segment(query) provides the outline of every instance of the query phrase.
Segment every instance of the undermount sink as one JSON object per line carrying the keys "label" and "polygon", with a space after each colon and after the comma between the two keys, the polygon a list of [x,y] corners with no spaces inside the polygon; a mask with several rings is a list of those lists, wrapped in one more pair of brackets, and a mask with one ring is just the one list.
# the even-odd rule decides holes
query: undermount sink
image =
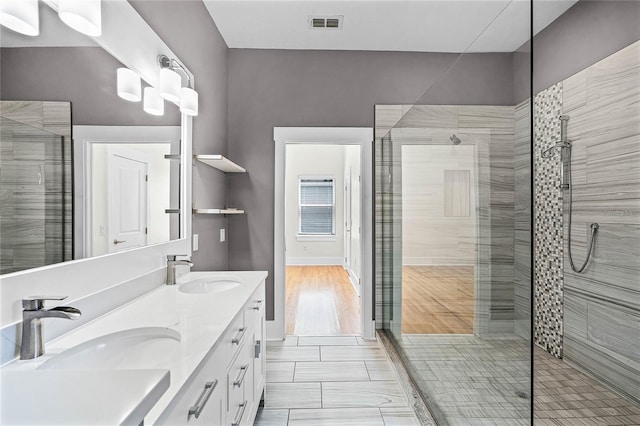
{"label": "undermount sink", "polygon": [[37,368],[41,369],[143,369],[166,368],[179,354],[180,333],[172,329],[161,327],[145,327],[126,330],[105,335],[80,344],[64,351],[48,360]]}
{"label": "undermount sink", "polygon": [[203,278],[190,281],[180,285],[179,290],[181,292],[189,294],[198,294],[223,292],[234,288],[240,285],[239,281],[233,278],[225,277],[219,277],[213,278]]}

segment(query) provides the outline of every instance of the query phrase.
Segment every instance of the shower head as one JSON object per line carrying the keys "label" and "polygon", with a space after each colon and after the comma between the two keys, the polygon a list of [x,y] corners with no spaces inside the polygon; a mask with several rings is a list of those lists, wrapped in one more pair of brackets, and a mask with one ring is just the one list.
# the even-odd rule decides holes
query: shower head
{"label": "shower head", "polygon": [[461,141],[454,133],[450,138],[450,139],[453,144],[453,145],[457,145],[461,143]]}

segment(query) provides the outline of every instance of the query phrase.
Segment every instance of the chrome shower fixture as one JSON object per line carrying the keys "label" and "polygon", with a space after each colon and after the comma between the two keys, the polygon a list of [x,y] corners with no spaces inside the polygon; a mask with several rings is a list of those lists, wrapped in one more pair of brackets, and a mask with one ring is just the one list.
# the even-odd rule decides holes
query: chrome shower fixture
{"label": "chrome shower fixture", "polygon": [[461,143],[461,140],[454,134],[450,137],[450,141],[454,144],[452,145],[457,145]]}

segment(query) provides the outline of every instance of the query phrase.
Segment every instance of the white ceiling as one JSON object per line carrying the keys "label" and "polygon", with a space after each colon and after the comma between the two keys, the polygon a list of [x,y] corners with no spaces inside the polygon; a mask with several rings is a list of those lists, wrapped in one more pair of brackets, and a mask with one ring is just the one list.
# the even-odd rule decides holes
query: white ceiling
{"label": "white ceiling", "polygon": [[[529,38],[529,12],[530,4],[528,0],[405,0],[370,1],[366,0],[344,1],[313,0],[307,1],[283,0],[279,1],[261,0],[203,0],[229,48],[351,50],[437,52],[513,52]],[[534,11],[535,33],[539,32],[579,0],[536,0]],[[319,15],[344,15],[343,30],[318,30],[309,28],[308,17]]]}

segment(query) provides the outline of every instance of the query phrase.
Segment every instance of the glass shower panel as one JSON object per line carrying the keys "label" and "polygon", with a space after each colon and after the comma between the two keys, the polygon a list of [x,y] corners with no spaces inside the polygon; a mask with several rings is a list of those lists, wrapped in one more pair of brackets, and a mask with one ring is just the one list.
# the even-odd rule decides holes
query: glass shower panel
{"label": "glass shower panel", "polygon": [[64,211],[70,211],[66,182],[71,181],[65,166],[64,138],[40,129],[2,117],[1,121],[0,158],[0,191],[2,199],[0,217],[0,275],[68,260],[66,238],[69,224]]}
{"label": "glass shower panel", "polygon": [[[530,1],[505,3],[460,55],[448,54],[449,66],[412,105],[376,105],[377,241],[378,310],[385,333],[390,338],[431,415],[438,424],[486,424],[529,425],[533,424],[531,334],[531,105],[528,99],[530,92]],[[479,2],[489,8],[497,3]]]}

